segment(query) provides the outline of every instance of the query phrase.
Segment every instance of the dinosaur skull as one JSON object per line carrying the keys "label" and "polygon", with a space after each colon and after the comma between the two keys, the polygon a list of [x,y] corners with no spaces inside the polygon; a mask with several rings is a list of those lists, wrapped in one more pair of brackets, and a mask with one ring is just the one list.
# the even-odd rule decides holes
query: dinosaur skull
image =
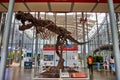
{"label": "dinosaur skull", "polygon": [[23,12],[22,11],[18,11],[18,12],[15,16],[15,17],[17,20],[21,20],[23,15],[24,16],[25,16]]}
{"label": "dinosaur skull", "polygon": [[[32,24],[33,20],[31,20],[35,18],[29,13],[25,13],[21,11],[17,11],[19,12],[15,15],[15,17],[17,20],[21,20],[21,21],[24,26],[26,22],[27,23],[29,22],[30,23],[31,22]],[[26,24],[26,25],[27,25],[28,24]]]}
{"label": "dinosaur skull", "polygon": [[33,25],[32,23],[34,18],[33,17],[30,13],[25,13],[21,11],[18,11],[15,16],[16,19],[21,21],[22,25],[23,26],[19,26],[19,30],[22,30],[23,32],[23,30],[31,28]]}

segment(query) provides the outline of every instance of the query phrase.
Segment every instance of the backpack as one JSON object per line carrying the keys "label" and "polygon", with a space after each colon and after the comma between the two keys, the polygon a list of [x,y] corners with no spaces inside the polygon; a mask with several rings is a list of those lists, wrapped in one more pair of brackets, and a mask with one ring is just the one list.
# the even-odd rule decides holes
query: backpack
{"label": "backpack", "polygon": [[87,59],[87,63],[90,65],[93,64],[93,57],[91,56],[90,55]]}

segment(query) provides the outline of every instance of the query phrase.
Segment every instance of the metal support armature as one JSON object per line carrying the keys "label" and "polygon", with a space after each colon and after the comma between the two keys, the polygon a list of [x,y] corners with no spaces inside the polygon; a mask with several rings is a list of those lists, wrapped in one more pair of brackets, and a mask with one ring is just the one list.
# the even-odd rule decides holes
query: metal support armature
{"label": "metal support armature", "polygon": [[[84,56],[83,54],[84,60],[84,68],[88,67],[87,66],[86,59],[86,43],[85,45],[84,43],[83,48],[84,54],[83,52]],[[85,22],[83,21],[82,25],[83,27],[83,41],[85,41]],[[82,19],[84,20],[84,13],[82,11]]]}

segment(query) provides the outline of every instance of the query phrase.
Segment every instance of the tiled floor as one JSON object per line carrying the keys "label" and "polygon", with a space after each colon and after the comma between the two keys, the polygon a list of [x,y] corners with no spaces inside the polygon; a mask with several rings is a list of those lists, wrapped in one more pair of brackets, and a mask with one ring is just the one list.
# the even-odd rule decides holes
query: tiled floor
{"label": "tiled floor", "polygon": [[108,71],[94,71],[93,77],[94,78],[90,80],[117,80],[115,78],[115,74],[112,73]]}
{"label": "tiled floor", "polygon": [[[25,69],[21,68],[21,70],[18,66],[18,65],[15,64],[16,66],[12,66],[6,69],[6,75],[5,80],[32,80],[32,69]],[[108,71],[94,71],[93,73],[93,77],[89,80],[116,80],[115,77],[115,75],[114,75]]]}

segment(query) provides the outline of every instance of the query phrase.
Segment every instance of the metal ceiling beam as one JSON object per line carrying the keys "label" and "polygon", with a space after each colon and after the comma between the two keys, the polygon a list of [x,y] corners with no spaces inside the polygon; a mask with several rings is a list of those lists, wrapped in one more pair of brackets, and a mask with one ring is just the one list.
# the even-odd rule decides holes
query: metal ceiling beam
{"label": "metal ceiling beam", "polygon": [[99,4],[97,3],[96,3],[91,10],[91,12],[93,12],[97,6]]}
{"label": "metal ceiling beam", "polygon": [[97,6],[99,1],[100,0],[96,0],[96,3],[91,10],[92,13]]}
{"label": "metal ceiling beam", "polygon": [[99,3],[96,3],[91,10],[92,13],[96,7],[98,4]]}
{"label": "metal ceiling beam", "polygon": [[24,0],[23,0],[23,4],[24,4],[28,11],[32,11],[30,9]]}
{"label": "metal ceiling beam", "polygon": [[50,2],[48,2],[48,7],[49,11],[52,11]]}
{"label": "metal ceiling beam", "polygon": [[8,9],[4,4],[0,2],[1,6],[2,5],[7,11]]}
{"label": "metal ceiling beam", "polygon": [[24,2],[23,2],[28,11],[31,11],[27,4]]}
{"label": "metal ceiling beam", "polygon": [[120,6],[120,4],[116,6],[115,9],[116,11]]}
{"label": "metal ceiling beam", "polygon": [[73,10],[74,6],[74,2],[72,2],[70,9],[71,13]]}

